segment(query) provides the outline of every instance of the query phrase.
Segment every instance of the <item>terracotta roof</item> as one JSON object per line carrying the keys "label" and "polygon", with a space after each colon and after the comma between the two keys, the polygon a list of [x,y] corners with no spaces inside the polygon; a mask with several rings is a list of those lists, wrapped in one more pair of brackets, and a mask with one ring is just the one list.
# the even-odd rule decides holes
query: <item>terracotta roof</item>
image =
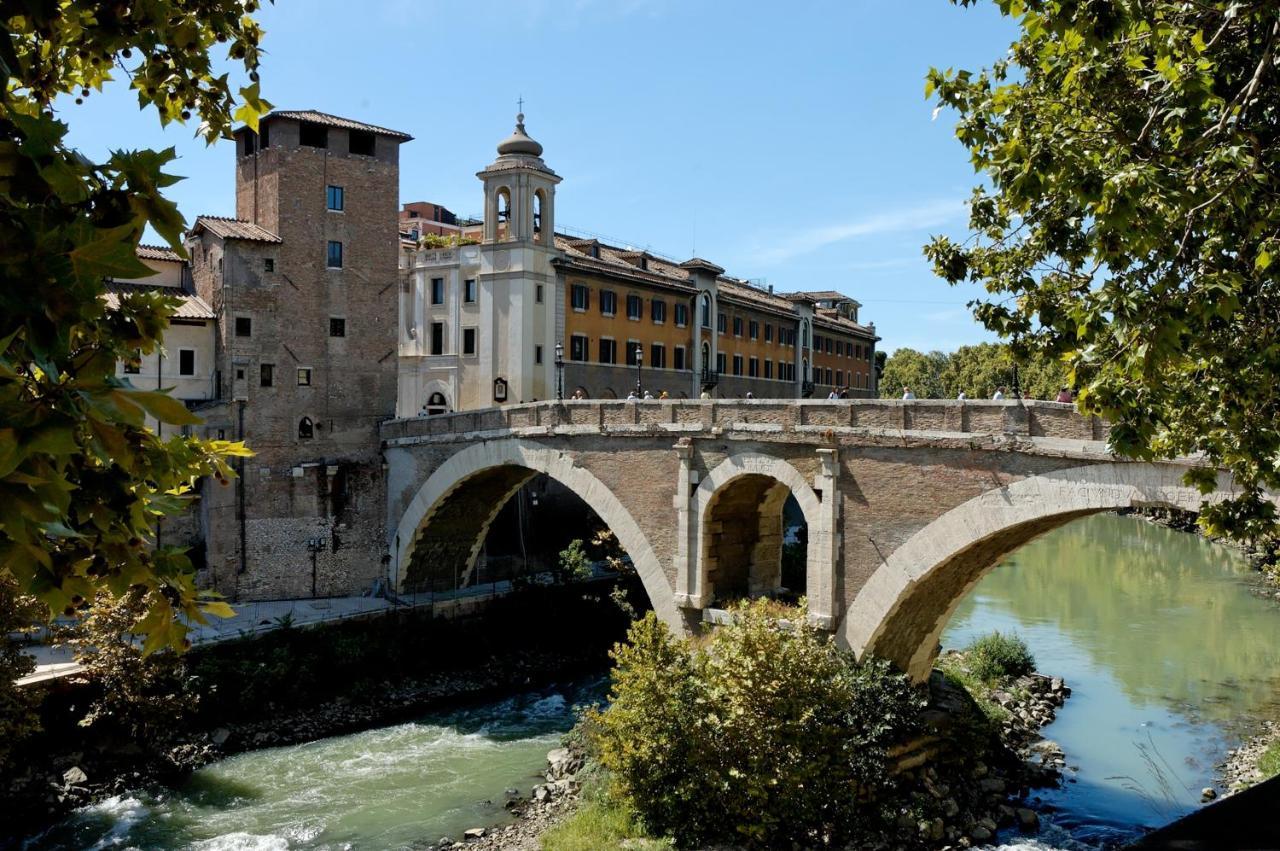
{"label": "terracotta roof", "polygon": [[193,231],[202,227],[211,233],[223,239],[235,239],[274,243],[282,243],[281,238],[259,226],[248,221],[225,217],[206,215],[197,216]]}
{"label": "terracotta roof", "polygon": [[785,296],[801,296],[814,301],[857,301],[851,297],[833,290],[825,291],[802,291],[785,294]]}
{"label": "terracotta roof", "polygon": [[274,111],[260,120],[265,121],[275,118],[284,118],[315,123],[350,130],[358,130],[397,138],[403,141],[410,141],[413,137],[408,134],[390,129],[348,119],[315,110],[298,110],[296,111]]}
{"label": "terracotta roof", "polygon": [[149,260],[179,262],[184,262],[184,259],[174,250],[166,246],[156,246],[143,244],[139,244],[136,250],[136,254],[140,259]]}
{"label": "terracotta roof", "polygon": [[176,296],[181,299],[181,303],[170,318],[201,320],[211,320],[216,318],[212,309],[202,298],[175,287],[119,282],[110,282],[104,297],[109,310],[119,308],[121,294],[132,292],[149,292],[154,291]]}

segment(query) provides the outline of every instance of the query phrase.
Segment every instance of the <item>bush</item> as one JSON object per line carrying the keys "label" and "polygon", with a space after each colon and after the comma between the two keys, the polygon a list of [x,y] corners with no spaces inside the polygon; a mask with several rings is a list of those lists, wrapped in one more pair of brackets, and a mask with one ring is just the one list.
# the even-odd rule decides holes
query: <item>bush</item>
{"label": "bush", "polygon": [[1257,767],[1265,780],[1280,774],[1280,740],[1276,740],[1271,742],[1265,751],[1259,758],[1257,763]]}
{"label": "bush", "polygon": [[1006,681],[1032,672],[1035,667],[1035,660],[1024,640],[1016,634],[1008,635],[995,631],[972,641],[964,650],[966,662],[971,674],[987,684]]}
{"label": "bush", "polygon": [[923,696],[884,662],[859,663],[797,617],[784,629],[759,601],[734,608],[735,622],[719,628],[698,649],[675,637],[651,613],[631,627],[630,644],[615,647],[611,705],[588,713],[585,723],[593,755],[611,775],[614,793],[634,809],[650,833],[672,835],[681,846],[732,843],[761,848],[846,842],[879,829],[892,808],[875,806],[894,789],[886,749],[918,730]]}
{"label": "bush", "polygon": [[0,573],[0,774],[7,769],[10,754],[19,743],[39,730],[35,689],[18,687],[14,681],[31,673],[35,667],[34,660],[19,644],[9,641],[8,636],[12,633],[29,630],[36,622],[41,610],[35,598],[18,594],[18,583],[5,573]]}

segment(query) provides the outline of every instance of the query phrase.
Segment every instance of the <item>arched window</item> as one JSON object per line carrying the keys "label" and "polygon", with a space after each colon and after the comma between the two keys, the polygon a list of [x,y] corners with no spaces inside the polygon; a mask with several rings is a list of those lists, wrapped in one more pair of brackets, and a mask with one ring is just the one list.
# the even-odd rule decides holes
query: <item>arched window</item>
{"label": "arched window", "polygon": [[806,382],[810,380],[809,366],[808,359],[804,358],[802,361],[802,380]]}
{"label": "arched window", "polygon": [[543,215],[546,203],[546,197],[543,189],[539,189],[534,192],[533,207],[533,231],[536,239],[540,242],[545,241],[541,238]]}
{"label": "arched window", "polygon": [[511,218],[511,201],[510,192],[505,186],[497,190],[496,198],[498,223],[506,222],[509,223]]}
{"label": "arched window", "polygon": [[700,323],[702,328],[710,329],[712,327],[711,322],[711,299],[709,293],[703,293],[701,297]]}
{"label": "arched window", "polygon": [[606,399],[616,400],[618,397],[615,391],[610,388],[604,388],[601,393],[601,398]]}
{"label": "arched window", "polygon": [[704,341],[702,344],[702,368],[705,374],[710,372],[714,369],[714,365],[711,362],[711,354],[710,343]]}
{"label": "arched window", "polygon": [[427,416],[436,415],[446,413],[448,409],[446,397],[441,392],[433,392],[430,396],[425,407]]}
{"label": "arched window", "polygon": [[299,421],[298,430],[298,435],[299,439],[312,439],[314,435],[314,429],[312,421],[309,417],[304,417]]}
{"label": "arched window", "polygon": [[[810,332],[809,323],[806,321],[802,323],[802,348],[806,349],[810,348]],[[807,374],[806,379],[807,381]]]}

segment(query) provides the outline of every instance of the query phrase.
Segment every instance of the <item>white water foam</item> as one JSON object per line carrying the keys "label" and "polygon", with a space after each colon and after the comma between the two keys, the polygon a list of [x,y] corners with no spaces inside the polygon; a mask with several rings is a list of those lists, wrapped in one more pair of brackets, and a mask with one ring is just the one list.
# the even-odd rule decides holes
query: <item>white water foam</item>
{"label": "white water foam", "polygon": [[151,808],[135,797],[119,795],[112,797],[83,809],[82,812],[89,817],[98,816],[107,817],[113,821],[107,833],[87,851],[103,851],[103,849],[123,847],[132,829],[151,814]]}

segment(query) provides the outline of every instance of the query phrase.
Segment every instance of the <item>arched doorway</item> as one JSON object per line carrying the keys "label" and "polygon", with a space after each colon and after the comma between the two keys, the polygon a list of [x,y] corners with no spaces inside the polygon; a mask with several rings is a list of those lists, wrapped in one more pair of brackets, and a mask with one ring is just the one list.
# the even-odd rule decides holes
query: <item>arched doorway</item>
{"label": "arched doorway", "polygon": [[424,408],[426,415],[431,416],[445,413],[449,410],[447,400],[443,393],[433,391],[430,395]]}

